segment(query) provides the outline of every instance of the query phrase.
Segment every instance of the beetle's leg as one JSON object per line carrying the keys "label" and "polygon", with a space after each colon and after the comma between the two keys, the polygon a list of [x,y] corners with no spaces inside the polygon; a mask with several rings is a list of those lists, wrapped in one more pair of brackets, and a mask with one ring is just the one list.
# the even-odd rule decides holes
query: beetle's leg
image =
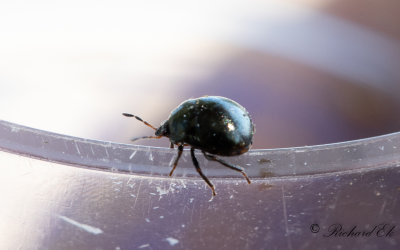
{"label": "beetle's leg", "polygon": [[174,145],[171,141],[170,146],[170,148],[174,148]]}
{"label": "beetle's leg", "polygon": [[203,151],[202,151],[206,159],[216,161],[229,168],[239,172],[244,176],[249,184],[251,183],[251,182],[247,175],[242,167],[235,165],[234,165],[216,157],[216,156],[208,154]]}
{"label": "beetle's leg", "polygon": [[202,178],[208,185],[211,188],[213,196],[217,195],[216,194],[215,189],[213,185],[203,173],[195,156],[194,151],[195,150],[192,146],[191,151],[191,155],[193,163],[194,164],[197,171]]}
{"label": "beetle's leg", "polygon": [[[176,158],[175,159],[172,170],[170,171],[169,176],[173,176],[172,175],[174,171],[177,166],[179,160],[182,154],[183,150],[183,145],[179,145],[178,148],[178,154]],[[171,145],[173,145],[172,142]]]}
{"label": "beetle's leg", "polygon": [[131,139],[132,142],[137,140],[144,139],[159,139],[163,136],[144,136],[140,137],[136,137]]}

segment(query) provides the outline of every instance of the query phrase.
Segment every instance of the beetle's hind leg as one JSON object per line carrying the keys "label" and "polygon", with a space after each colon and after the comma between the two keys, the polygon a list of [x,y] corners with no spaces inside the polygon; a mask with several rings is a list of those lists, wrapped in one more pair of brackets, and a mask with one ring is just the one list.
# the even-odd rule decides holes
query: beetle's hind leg
{"label": "beetle's hind leg", "polygon": [[[173,167],[169,174],[169,176],[173,176],[172,175],[174,171],[177,166],[179,160],[182,154],[183,150],[183,145],[179,145],[178,148],[178,155],[177,155],[173,164]],[[171,145],[173,145],[172,142]]]}
{"label": "beetle's hind leg", "polygon": [[216,194],[215,189],[213,185],[203,173],[195,156],[194,151],[195,150],[192,146],[191,151],[191,157],[194,165],[197,171],[202,178],[207,184],[211,189],[212,191],[212,195],[215,196]]}
{"label": "beetle's hind leg", "polygon": [[202,151],[205,157],[209,160],[216,161],[229,168],[239,172],[244,176],[249,184],[251,183],[251,182],[247,175],[242,167],[235,165],[234,165],[216,157],[216,156],[209,154],[208,154],[203,151]]}

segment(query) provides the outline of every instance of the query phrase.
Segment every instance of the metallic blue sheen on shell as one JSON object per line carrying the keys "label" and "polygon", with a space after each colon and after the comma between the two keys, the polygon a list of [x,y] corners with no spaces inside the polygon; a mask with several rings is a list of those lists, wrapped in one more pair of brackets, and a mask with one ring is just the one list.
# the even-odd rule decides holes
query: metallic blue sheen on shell
{"label": "metallic blue sheen on shell", "polygon": [[253,136],[255,132],[253,123],[246,109],[236,102],[228,98],[217,96],[207,96],[198,98],[186,100],[170,113],[169,119],[164,122],[156,133],[169,137],[170,141],[175,144],[188,144],[195,148],[212,154],[224,156],[233,156],[242,154],[248,151],[251,146]]}

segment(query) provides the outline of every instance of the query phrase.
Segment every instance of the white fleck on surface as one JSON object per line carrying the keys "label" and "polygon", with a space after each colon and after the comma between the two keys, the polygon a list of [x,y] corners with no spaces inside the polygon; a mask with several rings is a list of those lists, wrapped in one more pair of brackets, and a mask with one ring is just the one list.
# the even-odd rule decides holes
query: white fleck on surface
{"label": "white fleck on surface", "polygon": [[179,243],[179,240],[176,239],[172,237],[169,237],[165,239],[170,245],[171,246],[173,246]]}
{"label": "white fleck on surface", "polygon": [[194,198],[190,198],[189,201],[191,204],[194,200]]}
{"label": "white fleck on surface", "polygon": [[86,224],[80,223],[67,217],[61,215],[57,216],[65,221],[75,226],[88,232],[96,235],[99,234],[103,233],[104,232],[100,229]]}
{"label": "white fleck on surface", "polygon": [[167,189],[165,187],[165,189],[160,187],[156,187],[156,190],[159,196],[159,199],[161,199],[163,195],[165,195],[169,193],[171,191],[173,191],[173,187],[172,189],[171,187]]}
{"label": "white fleck on surface", "polygon": [[156,187],[156,189],[159,195],[161,196],[169,193],[169,189],[164,189],[160,187]]}
{"label": "white fleck on surface", "polygon": [[149,160],[152,161],[154,160],[152,153],[150,151],[149,156]]}
{"label": "white fleck on surface", "polygon": [[151,221],[147,218],[145,218],[145,221],[148,223]]}
{"label": "white fleck on surface", "polygon": [[165,217],[162,215],[158,218],[163,219]]}
{"label": "white fleck on surface", "polygon": [[142,244],[144,245],[140,245],[138,248],[140,249],[148,247],[150,247],[150,244]]}
{"label": "white fleck on surface", "polygon": [[186,184],[184,180],[181,179],[179,180],[181,184],[183,187],[183,188],[187,188]]}
{"label": "white fleck on surface", "polygon": [[20,131],[20,127],[14,126],[11,127],[11,132],[16,133]]}
{"label": "white fleck on surface", "polygon": [[380,146],[379,149],[382,151],[384,151],[385,146],[384,148],[384,146]]}

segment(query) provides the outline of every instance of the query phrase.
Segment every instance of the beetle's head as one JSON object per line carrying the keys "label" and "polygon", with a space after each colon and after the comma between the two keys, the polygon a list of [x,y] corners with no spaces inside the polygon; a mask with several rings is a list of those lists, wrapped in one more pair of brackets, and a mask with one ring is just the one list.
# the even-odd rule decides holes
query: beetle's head
{"label": "beetle's head", "polygon": [[167,120],[163,122],[159,128],[155,131],[155,135],[158,136],[162,136],[169,137],[170,131],[169,133],[169,129],[168,120]]}

